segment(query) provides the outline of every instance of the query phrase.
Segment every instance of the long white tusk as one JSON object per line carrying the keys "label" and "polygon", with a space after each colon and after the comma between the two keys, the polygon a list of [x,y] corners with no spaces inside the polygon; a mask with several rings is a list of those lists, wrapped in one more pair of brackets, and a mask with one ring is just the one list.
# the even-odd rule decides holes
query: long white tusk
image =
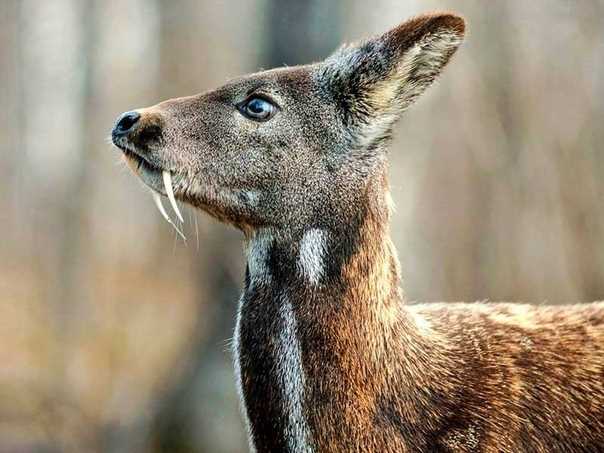
{"label": "long white tusk", "polygon": [[164,218],[164,219],[170,223],[172,223],[172,222],[167,213],[162,203],[161,199],[160,194],[154,191],[152,191],[152,196],[155,203],[159,211]]}
{"label": "long white tusk", "polygon": [[152,196],[155,203],[159,211],[166,221],[171,224],[176,231],[185,242],[186,238],[180,230],[169,217],[162,203],[160,194],[152,190]]}
{"label": "long white tusk", "polygon": [[180,212],[176,202],[174,194],[173,189],[171,174],[169,171],[164,170],[162,171],[164,187],[171,205],[179,220],[184,224],[184,220],[182,215]]}

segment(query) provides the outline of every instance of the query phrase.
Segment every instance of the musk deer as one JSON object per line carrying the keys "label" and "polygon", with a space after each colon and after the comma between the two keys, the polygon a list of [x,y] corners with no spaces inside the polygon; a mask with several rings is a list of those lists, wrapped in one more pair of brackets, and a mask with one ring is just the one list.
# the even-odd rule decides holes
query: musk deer
{"label": "musk deer", "polygon": [[436,78],[464,39],[465,20],[446,12],[418,16],[375,38],[341,48],[321,63],[263,71],[234,80],[214,91],[176,99],[121,115],[111,135],[134,173],[149,187],[166,218],[159,194],[167,195],[180,218],[175,199],[186,202],[243,231],[247,264],[234,337],[234,356],[238,385],[253,452],[604,452],[604,303],[549,307],[502,303],[405,305],[397,257],[388,233],[391,202],[387,182],[386,147],[395,121]]}

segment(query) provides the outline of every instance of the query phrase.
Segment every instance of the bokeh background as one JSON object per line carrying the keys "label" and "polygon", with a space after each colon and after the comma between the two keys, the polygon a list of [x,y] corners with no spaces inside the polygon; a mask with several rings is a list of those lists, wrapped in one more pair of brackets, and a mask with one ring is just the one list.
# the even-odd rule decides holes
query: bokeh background
{"label": "bokeh background", "polygon": [[383,31],[409,16],[433,9],[450,9],[466,16],[469,26],[467,41],[441,79],[401,120],[391,151],[393,196],[398,207],[392,229],[404,271],[406,292],[410,300],[504,300],[558,303],[604,299],[604,1],[596,0],[399,1],[249,0],[237,1],[197,0],[0,0],[0,443],[0,452],[246,452],[246,442],[238,409],[229,346],[244,266],[239,234],[190,209],[185,213],[188,244],[183,244],[155,210],[148,192],[130,175],[106,139],[118,113],[168,98],[204,91],[242,73],[322,59],[341,43]]}

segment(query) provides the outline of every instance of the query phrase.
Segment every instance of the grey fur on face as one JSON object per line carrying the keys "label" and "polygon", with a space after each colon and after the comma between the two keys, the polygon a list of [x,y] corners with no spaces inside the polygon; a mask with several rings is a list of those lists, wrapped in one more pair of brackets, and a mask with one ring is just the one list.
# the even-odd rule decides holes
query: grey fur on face
{"label": "grey fur on face", "polygon": [[[330,228],[357,215],[351,207],[360,205],[368,183],[383,170],[385,146],[395,120],[431,84],[461,41],[463,32],[459,24],[435,18],[432,22],[419,22],[412,27],[395,29],[377,38],[342,48],[322,62],[310,65],[270,70],[238,78],[215,91],[167,101],[137,112],[141,115],[137,128],[124,146],[138,151],[127,155],[145,161],[148,172],[138,174],[154,191],[165,192],[153,175],[153,168],[166,170],[173,175],[175,197],[203,209],[220,220],[231,223],[245,231],[268,227],[285,232],[301,232],[309,228]],[[267,120],[258,121],[242,114],[242,105],[254,97],[270,104],[276,112]]]}

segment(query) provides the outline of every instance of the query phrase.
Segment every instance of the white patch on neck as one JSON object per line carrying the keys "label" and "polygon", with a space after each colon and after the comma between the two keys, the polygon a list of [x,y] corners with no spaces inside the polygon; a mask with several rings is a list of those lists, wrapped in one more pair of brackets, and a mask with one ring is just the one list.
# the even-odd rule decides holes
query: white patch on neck
{"label": "white patch on neck", "polygon": [[305,378],[299,341],[297,335],[297,323],[290,299],[283,295],[279,312],[281,319],[281,330],[278,340],[277,347],[276,368],[283,399],[285,413],[287,420],[284,434],[288,445],[288,451],[292,453],[313,453],[313,448],[310,442],[311,436],[309,427],[305,418],[303,409],[305,384]]}
{"label": "white patch on neck", "polygon": [[273,242],[273,236],[267,231],[257,231],[248,244],[247,251],[247,260],[251,284],[254,286],[269,284],[272,279],[268,262],[270,250]]}
{"label": "white patch on neck", "polygon": [[246,198],[249,205],[254,206],[258,205],[259,197],[259,196],[258,192],[254,191],[244,191]]}
{"label": "white patch on neck", "polygon": [[324,273],[324,256],[326,251],[327,233],[319,228],[306,231],[300,243],[299,257],[298,262],[298,269],[302,276],[308,280],[312,285],[317,285]]}
{"label": "white patch on neck", "polygon": [[240,334],[241,312],[244,301],[244,295],[242,295],[239,301],[234,334],[232,344],[233,363],[234,363],[235,376],[237,391],[240,401],[240,410],[242,414],[248,436],[248,441],[251,453],[255,453],[256,451],[253,439],[250,421],[247,412],[241,379],[240,347],[240,343],[239,338]]}

